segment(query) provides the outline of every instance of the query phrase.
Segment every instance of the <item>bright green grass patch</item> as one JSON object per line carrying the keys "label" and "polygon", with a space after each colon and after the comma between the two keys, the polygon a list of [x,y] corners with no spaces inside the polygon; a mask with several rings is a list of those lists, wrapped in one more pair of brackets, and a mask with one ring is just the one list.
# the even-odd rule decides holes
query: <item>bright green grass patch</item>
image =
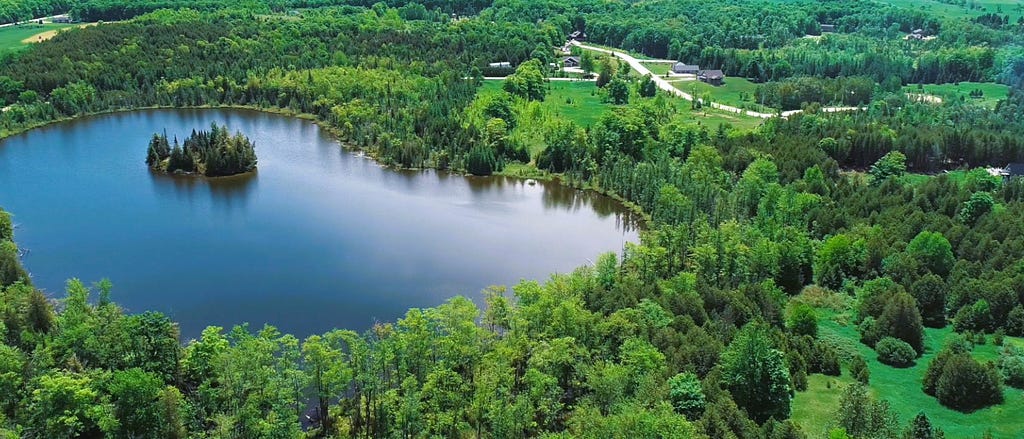
{"label": "bright green grass patch", "polygon": [[615,53],[625,53],[629,55],[638,60],[644,60],[655,59],[637,52],[630,51],[615,47],[602,45],[594,43],[588,42],[582,42],[583,45],[600,48],[612,51]]}
{"label": "bright green grass patch", "polygon": [[[603,102],[594,81],[549,81],[548,86],[548,92],[542,104],[543,109],[550,111],[555,115],[568,119],[584,127],[592,125],[613,105]],[[485,80],[479,91],[481,94],[488,93],[495,93],[501,90],[503,81],[499,80]]]}
{"label": "bright green grass patch", "polygon": [[774,113],[775,109],[758,104],[755,99],[756,84],[744,78],[736,77],[726,77],[722,85],[714,86],[697,80],[687,81],[669,82],[677,89],[698,97],[708,97],[711,101],[735,107],[768,113]]}
{"label": "bright green grass patch", "polygon": [[643,65],[655,75],[663,76],[671,70],[673,63],[657,62],[644,62]]}
{"label": "bright green grass patch", "polygon": [[1019,0],[968,0],[966,4],[975,6],[975,8],[969,8],[965,6],[949,4],[934,0],[877,0],[881,3],[888,4],[899,7],[923,11],[939,18],[948,19],[970,19],[988,13],[996,13],[1010,16],[1010,21],[1014,22],[1024,14],[1024,8],[1019,7]]}
{"label": "bright green grass patch", "polygon": [[763,119],[713,109],[703,110],[690,110],[690,102],[681,99],[677,99],[682,103],[678,107],[682,110],[675,117],[686,122],[701,126],[705,126],[712,131],[722,124],[728,124],[740,130],[748,130],[753,129],[759,126],[763,123]]}
{"label": "bright green grass patch", "polygon": [[[536,157],[545,147],[543,136],[543,122],[560,118],[570,120],[582,127],[592,126],[607,112],[617,107],[602,101],[602,96],[594,82],[572,81],[552,81],[548,83],[549,90],[544,102],[517,103],[514,109],[520,120],[510,136],[513,141],[527,146],[532,157]],[[713,132],[719,125],[728,124],[737,129],[746,130],[755,128],[762,123],[762,119],[710,109],[705,110],[691,110],[691,102],[678,98],[669,98],[678,111],[674,118],[685,123],[706,127]],[[500,92],[503,81],[498,80],[485,80],[479,91],[480,95]],[[635,93],[630,99],[636,99]]]}
{"label": "bright green grass patch", "polygon": [[[993,83],[962,82],[954,84],[952,83],[944,84],[928,84],[924,85],[920,88],[916,85],[909,85],[904,87],[904,92],[912,94],[925,94],[940,97],[943,101],[958,100],[963,99],[964,101],[976,103],[991,108],[993,108],[999,100],[1006,99],[1009,91],[1009,87],[1005,85]],[[970,93],[975,90],[979,90],[983,93],[980,98],[971,97]]]}
{"label": "bright green grass patch", "polygon": [[[950,325],[942,329],[925,329],[926,352],[912,367],[901,369],[894,368],[880,363],[875,352],[859,342],[859,334],[854,326],[836,324],[837,316],[823,319],[820,328],[820,336],[842,340],[844,345],[853,348],[867,360],[870,372],[870,386],[876,396],[888,400],[904,427],[919,411],[924,411],[934,424],[943,429],[949,438],[980,437],[990,428],[994,438],[1018,438],[1024,436],[1024,417],[1019,415],[1024,412],[1024,392],[1018,389],[1005,387],[1005,403],[967,414],[943,407],[938,401],[921,390],[922,379],[928,366],[947,339],[954,335]],[[800,395],[794,401],[794,414],[799,413],[804,430],[810,433],[824,431],[832,417],[822,418],[806,414],[812,411],[828,412],[828,408],[804,407],[809,404],[824,403],[833,404],[830,396],[819,387],[809,387],[808,395]],[[991,336],[988,344],[975,347],[973,355],[981,361],[996,360],[999,347],[991,345]],[[1007,337],[1008,342],[1020,345],[1024,340]],[[832,412],[836,411],[836,405],[831,405]]]}
{"label": "bright green grass patch", "polygon": [[[547,84],[548,92],[543,102],[533,102],[517,101],[514,107],[517,118],[517,126],[510,134],[511,141],[527,146],[532,157],[536,157],[545,147],[543,135],[545,121],[560,119],[570,120],[582,127],[589,127],[598,121],[603,114],[616,106],[602,101],[602,97],[593,81],[551,81]],[[485,80],[479,91],[480,95],[500,92],[503,82],[499,80]]]}
{"label": "bright green grass patch", "polygon": [[0,52],[23,49],[29,45],[22,41],[41,33],[65,28],[79,26],[74,24],[60,24],[46,23],[44,24],[24,24],[0,28]]}
{"label": "bright green grass patch", "polygon": [[806,391],[796,393],[792,403],[791,420],[802,428],[809,438],[827,437],[827,431],[830,427],[829,422],[834,419],[838,408],[840,399],[845,387],[854,381],[847,373],[840,377],[835,377],[818,374],[808,375],[808,387]]}
{"label": "bright green grass patch", "polygon": [[[936,177],[933,175],[914,173],[908,173],[900,177],[905,185],[918,186],[925,183],[930,179]],[[945,172],[944,174],[947,175],[951,182],[955,183],[959,186],[962,186],[965,180],[967,173],[965,170],[958,169]]]}

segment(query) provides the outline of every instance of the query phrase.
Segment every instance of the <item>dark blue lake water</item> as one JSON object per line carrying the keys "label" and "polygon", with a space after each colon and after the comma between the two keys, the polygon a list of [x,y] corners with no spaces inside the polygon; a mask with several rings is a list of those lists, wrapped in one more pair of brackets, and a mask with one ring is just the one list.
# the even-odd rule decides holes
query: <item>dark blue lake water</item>
{"label": "dark blue lake water", "polygon": [[[0,141],[0,206],[14,214],[16,237],[35,285],[60,298],[65,280],[76,276],[88,284],[105,277],[114,282],[113,298],[130,312],[160,310],[180,322],[183,338],[195,337],[205,325],[269,324],[300,336],[336,328],[366,329],[376,321],[392,321],[411,307],[432,307],[457,294],[479,300],[481,289],[494,284],[511,285],[522,279],[544,280],[553,272],[566,272],[637,239],[634,216],[608,198],[556,185],[501,178],[470,178],[431,171],[409,172],[390,170],[346,150],[311,121],[241,110],[154,110],[98,116],[45,127]],[[193,129],[207,128],[212,121],[241,132],[254,140],[259,161],[257,175],[215,180],[154,175],[144,165],[145,149],[150,136],[159,130],[183,140]]]}

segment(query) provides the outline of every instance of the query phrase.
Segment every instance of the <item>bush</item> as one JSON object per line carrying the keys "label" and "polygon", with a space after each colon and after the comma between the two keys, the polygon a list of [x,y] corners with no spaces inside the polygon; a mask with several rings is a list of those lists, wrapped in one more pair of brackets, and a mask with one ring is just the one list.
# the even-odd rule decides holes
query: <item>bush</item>
{"label": "bush", "polygon": [[877,343],[875,348],[880,362],[896,367],[907,367],[913,364],[917,354],[915,350],[907,343],[901,340],[890,337],[884,337]]}
{"label": "bush", "polygon": [[899,339],[909,344],[918,355],[923,354],[924,349],[922,320],[914,298],[905,292],[897,292],[886,305],[881,315],[877,320],[878,328],[881,334]]}
{"label": "bush", "polygon": [[695,374],[689,372],[678,374],[669,380],[669,395],[673,406],[677,412],[685,415],[692,420],[698,418],[705,408],[706,400],[699,380]]}
{"label": "bush", "polygon": [[999,361],[999,369],[1005,384],[1016,388],[1024,389],[1024,354],[1013,348],[1007,348],[1002,354]]}
{"label": "bush", "polygon": [[976,361],[968,354],[956,354],[946,361],[936,387],[936,396],[941,404],[959,411],[968,412],[1003,402],[1003,393],[999,375],[992,364],[983,365]]}
{"label": "bush", "polygon": [[992,315],[989,303],[984,299],[980,299],[972,305],[965,306],[957,312],[954,321],[954,330],[958,332],[971,331],[983,332],[991,329],[992,321]]}
{"label": "bush", "polygon": [[860,333],[860,341],[864,344],[873,348],[883,336],[874,317],[866,317],[858,326],[858,330]]}
{"label": "bush", "polygon": [[862,384],[868,385],[870,380],[870,370],[869,370],[866,362],[862,356],[857,355],[851,360],[850,367],[850,373],[853,378]]}
{"label": "bush", "polygon": [[807,335],[812,337],[816,337],[818,332],[818,318],[814,309],[809,305],[801,303],[796,303],[792,308],[789,316],[787,320],[787,328],[793,333],[797,335]]}

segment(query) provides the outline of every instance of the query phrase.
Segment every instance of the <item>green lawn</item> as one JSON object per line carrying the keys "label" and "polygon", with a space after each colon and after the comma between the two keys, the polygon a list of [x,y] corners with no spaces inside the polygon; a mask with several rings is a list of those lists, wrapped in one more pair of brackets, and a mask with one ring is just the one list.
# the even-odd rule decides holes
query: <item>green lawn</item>
{"label": "green lawn", "polygon": [[654,75],[662,76],[669,72],[673,65],[672,63],[656,62],[644,62],[643,65],[649,69]]}
{"label": "green lawn", "polygon": [[680,113],[676,115],[678,119],[701,126],[707,126],[712,132],[721,124],[729,124],[738,129],[742,129],[746,130],[756,128],[762,124],[764,119],[716,110],[705,107],[707,110],[690,110],[690,102],[680,99]]}
{"label": "green lawn", "polygon": [[73,24],[57,24],[47,23],[42,25],[36,24],[25,24],[14,26],[0,28],[0,52],[15,50],[19,50],[25,48],[28,44],[23,42],[23,40],[44,32],[77,26]]}
{"label": "green lawn", "polygon": [[670,82],[679,90],[701,97],[706,94],[710,97],[711,101],[739,108],[743,108],[771,114],[775,109],[759,105],[755,101],[756,84],[744,78],[734,77],[726,77],[722,85],[715,86],[699,81],[690,81]]}
{"label": "green lawn", "polygon": [[976,5],[976,8],[970,9],[964,6],[953,5],[934,0],[877,0],[877,2],[915,10],[921,10],[940,18],[955,19],[973,18],[988,13],[997,13],[1010,16],[1010,21],[1015,22],[1024,12],[1024,7],[1016,0],[969,0],[967,4]]}
{"label": "green lawn", "polygon": [[[909,85],[904,87],[905,93],[918,94],[923,93],[940,97],[945,101],[962,98],[967,101],[974,102],[992,108],[998,101],[1007,97],[1009,89],[1006,85],[991,83],[962,82],[954,84],[952,83],[946,84],[924,84],[920,90],[917,85]],[[975,90],[981,90],[984,95],[980,98],[973,98],[968,94]]]}
{"label": "green lawn", "polygon": [[[555,115],[569,119],[584,127],[589,126],[598,120],[603,113],[613,106],[602,101],[593,81],[549,81],[549,90],[543,104],[544,109],[550,111]],[[493,93],[501,90],[503,80],[485,80],[480,89],[480,93]]]}
{"label": "green lawn", "polygon": [[[852,325],[840,325],[831,318],[822,320],[819,335],[841,341],[845,347],[860,353],[867,360],[870,371],[870,386],[876,396],[888,400],[904,427],[919,411],[924,411],[935,425],[941,427],[949,438],[979,437],[990,428],[994,438],[1020,438],[1024,430],[1024,394],[1021,390],[1005,387],[1005,403],[968,414],[961,413],[941,406],[936,399],[923,393],[921,389],[922,378],[928,366],[947,338],[953,335],[951,327],[940,329],[925,329],[926,353],[911,367],[903,369],[894,368],[878,362],[875,352],[858,341],[858,333]],[[825,385],[827,378],[839,382],[850,382],[848,378],[839,378],[811,376],[808,391],[798,393],[793,405],[793,418],[800,421],[805,431],[813,435],[826,429],[837,406],[838,397],[835,387],[828,389]],[[988,344],[974,347],[974,356],[983,361],[996,360],[999,347],[992,345],[990,336]],[[1009,343],[1024,344],[1024,339],[1006,337]]]}
{"label": "green lawn", "polygon": [[832,426],[828,424],[835,416],[844,387],[854,381],[847,372],[840,377],[834,377],[817,374],[809,375],[807,391],[797,392],[792,403],[791,420],[802,428],[809,438],[827,437],[827,430]]}

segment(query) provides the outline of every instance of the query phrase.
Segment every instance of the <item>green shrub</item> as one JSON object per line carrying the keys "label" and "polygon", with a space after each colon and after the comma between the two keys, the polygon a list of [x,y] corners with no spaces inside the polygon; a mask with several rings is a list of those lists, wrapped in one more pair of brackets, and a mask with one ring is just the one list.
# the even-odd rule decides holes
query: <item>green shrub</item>
{"label": "green shrub", "polygon": [[870,378],[870,371],[865,360],[862,356],[858,355],[851,360],[850,367],[850,373],[853,378],[862,384],[866,385],[869,384]]}
{"label": "green shrub", "polygon": [[1003,394],[999,375],[992,364],[982,365],[967,354],[956,354],[946,361],[936,386],[936,396],[941,404],[959,411],[968,412],[1003,402]]}
{"label": "green shrub", "polygon": [[890,337],[884,337],[877,343],[875,348],[880,362],[896,367],[907,367],[912,365],[917,355],[916,351],[907,343],[901,340]]}
{"label": "green shrub", "polygon": [[1024,389],[1024,354],[1017,349],[1013,348],[1008,348],[1003,351],[999,361],[999,369],[1003,380],[1005,384],[1016,388]]}

